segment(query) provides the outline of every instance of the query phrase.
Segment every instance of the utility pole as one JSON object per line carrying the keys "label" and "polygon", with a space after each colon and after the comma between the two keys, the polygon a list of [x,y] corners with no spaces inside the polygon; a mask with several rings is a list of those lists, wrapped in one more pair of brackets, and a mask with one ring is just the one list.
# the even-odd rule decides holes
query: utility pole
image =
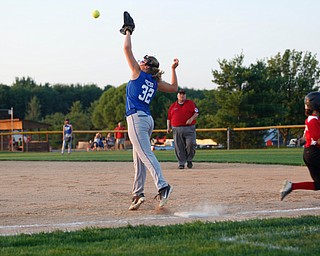
{"label": "utility pole", "polygon": [[[8,114],[11,115],[11,132],[13,133],[14,128],[13,117],[13,107],[10,107],[12,108],[8,110]],[[11,134],[11,151],[13,152],[14,145],[13,144],[13,134]]]}

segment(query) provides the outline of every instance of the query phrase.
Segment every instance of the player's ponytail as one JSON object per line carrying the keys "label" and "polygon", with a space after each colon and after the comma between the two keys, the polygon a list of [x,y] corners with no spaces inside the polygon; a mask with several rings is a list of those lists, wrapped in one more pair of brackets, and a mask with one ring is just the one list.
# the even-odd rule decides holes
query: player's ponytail
{"label": "player's ponytail", "polygon": [[165,73],[158,68],[153,67],[149,67],[148,71],[156,81],[160,81],[161,79],[162,74],[163,74]]}
{"label": "player's ponytail", "polygon": [[159,63],[157,59],[153,56],[145,55],[144,57],[145,63],[149,68],[147,69],[147,73],[151,74],[156,81],[160,81],[161,79],[161,77],[164,72],[159,69],[160,64]]}

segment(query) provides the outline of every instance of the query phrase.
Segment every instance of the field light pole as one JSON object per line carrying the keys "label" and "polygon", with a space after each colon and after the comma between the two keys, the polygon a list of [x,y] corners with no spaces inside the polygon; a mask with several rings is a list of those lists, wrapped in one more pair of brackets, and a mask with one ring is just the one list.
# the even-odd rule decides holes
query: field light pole
{"label": "field light pole", "polygon": [[[13,118],[13,108],[12,106],[10,110],[8,110],[8,114],[11,115],[11,132],[13,133],[14,127]],[[12,133],[11,138],[11,151],[13,152],[14,145],[13,144],[13,135]]]}
{"label": "field light pole", "polygon": [[230,128],[228,128],[227,131],[227,150],[231,149],[230,148]]}

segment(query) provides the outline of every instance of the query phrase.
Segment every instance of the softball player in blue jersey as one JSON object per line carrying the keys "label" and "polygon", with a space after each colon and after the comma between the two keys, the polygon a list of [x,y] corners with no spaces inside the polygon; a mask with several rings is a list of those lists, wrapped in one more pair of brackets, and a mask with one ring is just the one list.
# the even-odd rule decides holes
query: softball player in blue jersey
{"label": "softball player in blue jersey", "polygon": [[175,93],[178,89],[178,84],[176,70],[179,63],[179,59],[174,59],[172,66],[171,84],[160,79],[163,73],[159,68],[159,63],[155,57],[146,55],[142,61],[137,62],[132,51],[131,36],[132,30],[124,28],[121,33],[125,34],[124,47],[124,51],[127,62],[131,71],[131,76],[126,88],[126,117],[128,128],[128,134],[133,147],[133,159],[135,172],[132,192],[133,196],[129,210],[137,210],[145,200],[144,191],[144,187],[146,179],[146,172],[148,168],[158,192],[159,207],[163,207],[167,202],[173,189],[167,182],[163,176],[161,167],[157,159],[151,149],[150,139],[154,126],[154,121],[150,112],[150,105],[154,97],[157,90]]}
{"label": "softball player in blue jersey", "polygon": [[72,138],[73,128],[71,124],[69,122],[69,118],[65,119],[65,124],[63,126],[63,141],[62,145],[61,154],[64,154],[64,151],[68,145],[68,154],[72,153],[71,152],[72,142]]}

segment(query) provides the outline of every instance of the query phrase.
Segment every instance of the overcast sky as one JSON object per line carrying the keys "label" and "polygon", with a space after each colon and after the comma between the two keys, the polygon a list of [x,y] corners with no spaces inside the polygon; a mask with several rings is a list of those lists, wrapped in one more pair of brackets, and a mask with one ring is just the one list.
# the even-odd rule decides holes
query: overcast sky
{"label": "overcast sky", "polygon": [[[177,70],[180,87],[199,89],[213,89],[211,70],[218,69],[218,59],[230,59],[242,53],[245,57],[244,62],[246,66],[259,60],[275,56],[278,52],[282,53],[287,49],[310,52],[317,55],[318,61],[320,54],[320,0],[270,0],[266,1],[252,0],[148,0],[16,0],[0,0],[0,84],[12,85],[16,77],[31,77],[38,84],[74,84],[79,83],[83,85],[93,83],[102,88],[108,84],[118,86],[128,81],[130,74],[123,52],[123,44],[124,36],[120,34],[119,30],[123,23],[123,11],[128,10],[137,24],[133,36],[133,49],[136,59],[140,59],[147,54],[156,56],[160,63],[160,68],[165,71],[164,80],[170,81],[170,68],[173,58],[178,57],[181,63]],[[102,15],[98,19],[94,19],[91,14],[97,8]]]}

